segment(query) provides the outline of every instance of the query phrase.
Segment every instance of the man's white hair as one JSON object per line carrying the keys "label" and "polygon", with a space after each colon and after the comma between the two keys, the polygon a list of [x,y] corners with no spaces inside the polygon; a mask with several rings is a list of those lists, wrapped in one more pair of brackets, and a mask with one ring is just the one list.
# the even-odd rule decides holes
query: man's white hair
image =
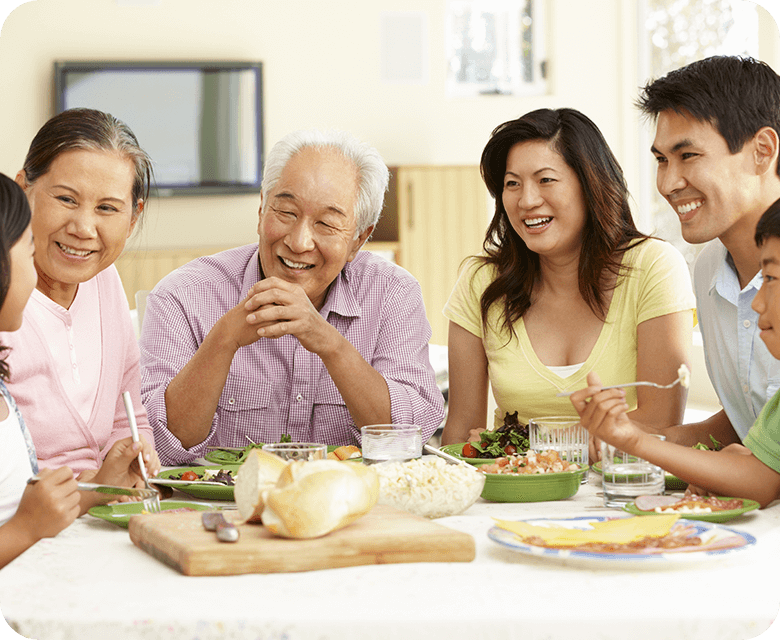
{"label": "man's white hair", "polygon": [[389,181],[389,171],[378,151],[347,132],[331,130],[325,131],[312,129],[295,131],[285,136],[273,146],[265,161],[262,184],[263,208],[269,205],[269,195],[275,188],[285,167],[291,158],[304,149],[311,147],[317,149],[331,148],[336,150],[355,165],[358,178],[358,193],[355,210],[357,224],[356,237],[378,221],[383,207],[384,197]]}

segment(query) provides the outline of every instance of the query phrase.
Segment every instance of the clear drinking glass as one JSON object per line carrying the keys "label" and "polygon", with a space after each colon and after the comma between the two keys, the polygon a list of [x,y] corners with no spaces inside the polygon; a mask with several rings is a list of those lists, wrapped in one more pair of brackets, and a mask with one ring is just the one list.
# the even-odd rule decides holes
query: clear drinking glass
{"label": "clear drinking glass", "polygon": [[269,452],[277,455],[285,460],[292,461],[308,461],[326,459],[327,455],[327,445],[316,443],[270,443],[263,445],[262,449]]}
{"label": "clear drinking glass", "polygon": [[383,424],[365,426],[361,428],[362,442],[362,451],[363,463],[368,464],[390,461],[404,462],[422,456],[422,443],[421,430],[419,426],[408,424]]}
{"label": "clear drinking glass", "polygon": [[[604,498],[604,505],[608,507],[620,507],[635,500],[639,495],[663,495],[665,487],[665,473],[662,468],[645,460],[629,454],[602,441],[601,450],[602,482]],[[664,436],[653,434],[657,438],[665,440]]]}
{"label": "clear drinking glass", "polygon": [[[588,445],[589,441],[589,432],[580,424],[578,416],[549,416],[529,419],[529,441],[531,449],[538,452],[549,450],[556,450],[562,459],[578,465],[582,468],[588,469],[589,459]],[[582,483],[587,483],[587,470],[583,477]]]}

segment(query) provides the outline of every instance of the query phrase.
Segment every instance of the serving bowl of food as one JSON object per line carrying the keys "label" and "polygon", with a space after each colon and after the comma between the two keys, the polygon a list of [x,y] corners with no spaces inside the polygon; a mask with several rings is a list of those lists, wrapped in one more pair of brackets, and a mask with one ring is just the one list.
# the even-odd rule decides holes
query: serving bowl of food
{"label": "serving bowl of food", "polygon": [[486,481],[481,495],[484,499],[497,502],[535,502],[567,499],[575,495],[578,491],[587,468],[561,459],[557,451],[549,450],[541,452],[528,451],[527,453],[499,458],[491,464],[479,466],[479,472],[485,475]]}
{"label": "serving bowl of food", "polygon": [[479,497],[485,484],[486,476],[465,465],[449,464],[442,459],[435,456],[425,456],[405,462],[388,462],[371,465],[379,477],[380,487],[379,503],[389,505],[423,517],[434,518],[457,515],[469,508]]}

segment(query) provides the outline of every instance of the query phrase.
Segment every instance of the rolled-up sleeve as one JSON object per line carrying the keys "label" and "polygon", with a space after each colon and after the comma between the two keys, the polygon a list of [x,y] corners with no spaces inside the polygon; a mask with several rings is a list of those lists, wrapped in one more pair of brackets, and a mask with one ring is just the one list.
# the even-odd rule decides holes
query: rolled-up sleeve
{"label": "rolled-up sleeve", "polygon": [[382,318],[377,342],[371,364],[387,381],[391,402],[391,416],[394,424],[415,424],[421,427],[423,440],[428,440],[444,419],[444,399],[436,383],[435,374],[430,362],[428,346],[432,333],[426,314],[419,283],[411,278],[393,283],[381,310]]}
{"label": "rolled-up sleeve", "polygon": [[178,438],[168,430],[165,394],[168,384],[181,370],[197,351],[200,341],[196,333],[197,327],[192,325],[179,300],[173,295],[151,292],[148,297],[146,310],[143,321],[140,344],[142,370],[141,385],[141,395],[153,431],[158,454],[164,464],[177,464],[191,462],[198,458],[217,426],[217,415],[213,420],[209,436],[204,442],[189,449],[184,448]]}

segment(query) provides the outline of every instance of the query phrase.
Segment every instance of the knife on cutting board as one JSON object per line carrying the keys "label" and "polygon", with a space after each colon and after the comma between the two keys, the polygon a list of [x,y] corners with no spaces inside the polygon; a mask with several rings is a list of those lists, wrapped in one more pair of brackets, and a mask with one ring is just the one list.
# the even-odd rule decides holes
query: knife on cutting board
{"label": "knife on cutting board", "polygon": [[202,514],[202,522],[205,529],[209,531],[215,531],[217,539],[223,542],[234,542],[238,541],[240,534],[239,530],[231,523],[227,521],[221,513],[217,512],[207,512]]}

